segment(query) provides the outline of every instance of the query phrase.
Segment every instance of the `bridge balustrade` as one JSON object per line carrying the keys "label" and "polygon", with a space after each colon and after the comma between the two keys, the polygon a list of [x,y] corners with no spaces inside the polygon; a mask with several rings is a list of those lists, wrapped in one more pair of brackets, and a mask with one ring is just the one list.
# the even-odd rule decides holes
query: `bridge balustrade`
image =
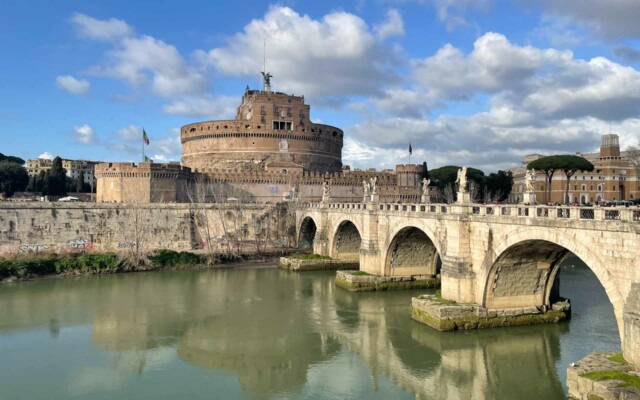
{"label": "bridge balustrade", "polygon": [[594,209],[589,208],[585,209],[583,208],[581,209],[580,210],[580,219],[584,219],[593,220],[595,217]]}
{"label": "bridge balustrade", "polygon": [[[477,204],[473,205],[459,205],[457,209],[470,215],[499,217],[497,216],[542,219],[570,219],[594,221],[627,221],[640,222],[640,209],[626,208],[619,208],[551,206],[523,206],[509,205],[501,206]],[[384,212],[443,214],[450,213],[452,205],[444,204],[359,203],[327,203],[324,207],[338,210],[378,210]],[[323,208],[323,203],[301,203],[300,207],[310,209]]]}

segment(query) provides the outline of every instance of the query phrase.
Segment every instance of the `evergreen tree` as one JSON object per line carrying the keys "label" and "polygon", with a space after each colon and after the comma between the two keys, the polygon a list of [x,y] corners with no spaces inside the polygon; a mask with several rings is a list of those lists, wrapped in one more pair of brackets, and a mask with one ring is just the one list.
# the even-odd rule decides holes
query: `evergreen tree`
{"label": "evergreen tree", "polygon": [[17,191],[23,191],[29,183],[29,177],[27,171],[22,165],[5,159],[4,161],[0,161],[0,193],[5,197],[10,197]]}
{"label": "evergreen tree", "polygon": [[77,179],[76,189],[76,193],[80,193],[85,191],[84,188],[85,184],[84,179],[85,181],[84,173],[85,172],[81,171],[78,178]]}
{"label": "evergreen tree", "polygon": [[62,159],[59,157],[55,157],[53,161],[52,166],[46,173],[44,183],[43,194],[47,195],[58,196],[64,196],[67,194],[66,185],[67,180],[66,171],[62,166]]}

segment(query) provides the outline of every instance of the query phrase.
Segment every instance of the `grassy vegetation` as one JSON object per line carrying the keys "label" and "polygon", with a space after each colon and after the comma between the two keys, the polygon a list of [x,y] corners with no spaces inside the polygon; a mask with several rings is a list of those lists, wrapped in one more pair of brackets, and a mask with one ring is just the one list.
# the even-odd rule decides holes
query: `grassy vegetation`
{"label": "grassy vegetation", "polygon": [[364,271],[353,271],[355,272],[350,272],[351,275],[358,276],[367,276],[372,275]]}
{"label": "grassy vegetation", "polygon": [[442,298],[442,294],[440,289],[439,289],[434,292],[435,300],[439,303],[447,305],[454,305],[458,304],[456,301],[444,299]]}
{"label": "grassy vegetation", "polygon": [[589,379],[596,381],[611,380],[619,380],[623,382],[620,386],[631,386],[640,389],[640,377],[630,374],[624,371],[616,370],[606,370],[602,371],[594,371],[581,374],[580,376]]}
{"label": "grassy vegetation", "polygon": [[324,256],[315,254],[305,253],[302,253],[298,254],[290,255],[289,258],[301,260],[329,260],[332,259],[328,256]]}
{"label": "grassy vegetation", "polygon": [[624,358],[622,352],[618,352],[606,358],[610,360],[620,364],[627,365],[628,363]]}
{"label": "grassy vegetation", "polygon": [[49,275],[78,275],[112,273],[135,271],[144,271],[168,269],[177,269],[249,260],[249,256],[230,254],[217,254],[210,260],[204,255],[195,254],[190,252],[179,252],[171,250],[158,250],[149,254],[143,262],[138,265],[129,265],[117,253],[89,253],[67,254],[32,254],[10,259],[0,259],[0,280],[11,278],[23,279]]}

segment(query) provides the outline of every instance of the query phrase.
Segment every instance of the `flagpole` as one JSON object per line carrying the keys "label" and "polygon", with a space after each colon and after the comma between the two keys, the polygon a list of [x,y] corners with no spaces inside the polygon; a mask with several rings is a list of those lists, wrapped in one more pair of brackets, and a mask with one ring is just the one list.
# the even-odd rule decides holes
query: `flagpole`
{"label": "flagpole", "polygon": [[142,162],[145,162],[145,152],[144,145],[145,147],[144,134],[144,126],[143,128],[143,132],[142,149],[142,153],[143,157],[142,158]]}

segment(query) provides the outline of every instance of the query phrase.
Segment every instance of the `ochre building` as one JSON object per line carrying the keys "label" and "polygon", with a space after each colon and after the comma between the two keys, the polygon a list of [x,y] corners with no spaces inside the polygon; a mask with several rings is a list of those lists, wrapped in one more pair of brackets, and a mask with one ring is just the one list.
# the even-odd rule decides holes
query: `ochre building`
{"label": "ochre building", "polygon": [[[547,198],[545,181],[546,177],[540,171],[536,176],[535,188],[536,202],[541,203],[575,203],[579,204],[609,202],[624,200],[634,200],[640,198],[640,167],[623,152],[621,152],[618,135],[612,134],[602,135],[600,151],[596,153],[577,153],[578,156],[582,156],[594,165],[594,170],[590,172],[583,172],[579,171],[570,179],[568,199],[565,199],[566,177],[562,171],[556,171],[552,179],[551,192],[551,197]],[[526,164],[543,156],[538,154],[533,154],[524,157],[523,166],[512,170],[514,177],[514,184],[511,198],[512,202],[520,202],[524,197]]]}

